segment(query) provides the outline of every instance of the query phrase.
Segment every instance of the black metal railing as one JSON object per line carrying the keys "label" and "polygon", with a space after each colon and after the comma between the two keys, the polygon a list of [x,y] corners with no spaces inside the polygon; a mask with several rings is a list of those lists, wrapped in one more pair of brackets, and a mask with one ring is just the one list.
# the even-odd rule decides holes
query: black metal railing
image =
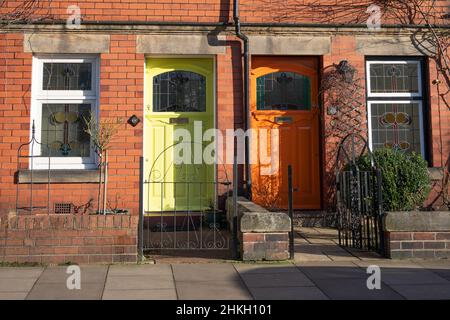
{"label": "black metal railing", "polygon": [[[384,253],[384,238],[382,222],[383,213],[382,198],[382,177],[381,172],[374,163],[372,155],[364,138],[355,134],[346,137],[342,142],[339,148],[336,175],[337,222],[338,230],[339,244],[343,246]],[[358,161],[359,157],[366,154],[369,159],[370,167],[365,167],[361,166]],[[342,162],[340,166],[338,162]]]}

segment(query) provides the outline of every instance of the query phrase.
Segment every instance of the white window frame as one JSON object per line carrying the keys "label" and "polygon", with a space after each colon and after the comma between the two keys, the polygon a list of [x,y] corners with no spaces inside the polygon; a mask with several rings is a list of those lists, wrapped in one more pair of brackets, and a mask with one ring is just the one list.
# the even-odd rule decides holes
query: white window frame
{"label": "white window frame", "polygon": [[[42,124],[42,104],[91,104],[91,108],[92,114],[98,118],[99,98],[99,60],[98,56],[90,55],[51,55],[37,55],[33,56],[32,69],[32,88],[31,111],[31,120],[35,125],[35,136],[38,142],[42,142],[42,134],[41,130]],[[78,90],[42,90],[43,74],[43,64],[48,63],[92,63],[92,75],[91,90],[86,91]],[[35,157],[29,165],[30,169],[48,169],[50,164],[50,169],[95,169],[98,165],[98,159],[91,144],[90,157],[42,157],[40,145],[36,143],[32,151]],[[32,128],[30,128],[30,137],[31,133]]]}
{"label": "white window frame", "polygon": [[372,100],[367,102],[368,129],[368,141],[370,150],[373,150],[372,129],[372,104],[412,104],[414,103],[418,105],[419,122],[420,138],[420,146],[421,156],[425,159],[424,131],[423,116],[423,101],[419,100]]}
{"label": "white window frame", "polygon": [[[421,60],[370,60],[366,62],[366,71],[367,75],[366,79],[368,97],[388,97],[386,98],[393,97],[422,97],[423,94],[422,89],[422,79]],[[385,92],[379,93],[381,92],[375,93],[371,92],[371,81],[370,76],[371,68],[370,70],[371,65],[375,65],[378,64],[416,64],[418,67],[418,93],[393,93]]]}

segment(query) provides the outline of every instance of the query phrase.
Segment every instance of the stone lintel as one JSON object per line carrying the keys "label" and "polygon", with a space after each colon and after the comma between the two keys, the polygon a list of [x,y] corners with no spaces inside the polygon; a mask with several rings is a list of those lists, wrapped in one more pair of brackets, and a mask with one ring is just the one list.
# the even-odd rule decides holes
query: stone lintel
{"label": "stone lintel", "polygon": [[331,43],[331,36],[317,36],[313,35],[309,36],[291,36],[269,35],[250,35],[249,40],[250,54],[284,55],[322,55],[330,53]]}
{"label": "stone lintel", "polygon": [[110,47],[110,35],[94,34],[72,33],[26,33],[24,36],[24,52],[43,53],[73,53],[88,54],[109,53]]}
{"label": "stone lintel", "polygon": [[209,36],[206,34],[199,35],[191,34],[179,35],[181,34],[153,34],[149,35],[137,35],[137,53],[150,54],[170,54],[183,55],[190,54],[194,55],[215,54],[224,54],[226,49],[225,43],[226,37],[224,36]]}
{"label": "stone lintel", "polygon": [[356,37],[356,50],[358,53],[366,55],[383,56],[389,55],[390,56],[396,55],[401,56],[420,56],[430,54],[432,47],[428,42],[418,39],[414,35],[408,36],[397,36],[393,35],[387,36],[360,36]]}

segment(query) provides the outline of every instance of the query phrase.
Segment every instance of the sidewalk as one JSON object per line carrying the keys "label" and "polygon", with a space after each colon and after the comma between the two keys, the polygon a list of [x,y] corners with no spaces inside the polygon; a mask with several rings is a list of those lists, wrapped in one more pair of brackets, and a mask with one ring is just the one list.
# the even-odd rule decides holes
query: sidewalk
{"label": "sidewalk", "polygon": [[301,227],[299,228],[295,228],[296,235],[295,240],[295,262],[320,261],[355,262],[360,261],[381,260],[382,258],[378,253],[363,251],[356,249],[343,247],[339,246],[338,233],[336,229],[312,227],[312,228]]}
{"label": "sidewalk", "polygon": [[[244,264],[240,263],[127,265],[95,266],[81,266],[81,290],[67,290],[66,285],[66,267],[59,267],[32,268],[28,267],[0,268],[0,299],[191,299],[195,300],[210,299],[226,300],[233,299],[450,299],[450,261],[416,262],[394,262],[387,260],[372,260],[368,261],[338,262],[334,261],[315,261],[280,264]],[[366,267],[372,263],[381,266],[381,290],[368,290],[366,286]]]}
{"label": "sidewalk", "polygon": [[[66,283],[68,276],[65,266],[34,268],[24,267],[10,268],[0,267],[0,299],[190,299],[194,300],[211,299],[224,300],[245,299],[268,300],[287,299],[450,299],[450,260],[430,261],[394,261],[380,258],[377,254],[345,248],[338,246],[336,230],[320,228],[297,228],[295,243],[295,258],[293,263],[255,264],[234,263],[217,260],[195,257],[188,258],[158,257],[155,264],[131,265],[99,265],[81,266],[81,290],[67,290]],[[368,290],[366,283],[368,276],[366,270],[369,265],[378,265],[381,269],[381,290]]]}

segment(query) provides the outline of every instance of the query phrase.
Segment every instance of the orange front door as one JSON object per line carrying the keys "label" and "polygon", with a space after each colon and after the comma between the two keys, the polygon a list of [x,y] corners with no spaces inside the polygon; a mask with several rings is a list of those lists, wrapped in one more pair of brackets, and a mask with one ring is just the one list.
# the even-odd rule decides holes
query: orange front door
{"label": "orange front door", "polygon": [[292,165],[294,191],[293,204],[295,209],[320,209],[321,204],[320,193],[319,152],[319,123],[317,62],[316,58],[284,57],[252,57],[250,125],[253,130],[251,160],[252,197],[255,202],[271,209],[286,209],[288,204],[288,165]]}

